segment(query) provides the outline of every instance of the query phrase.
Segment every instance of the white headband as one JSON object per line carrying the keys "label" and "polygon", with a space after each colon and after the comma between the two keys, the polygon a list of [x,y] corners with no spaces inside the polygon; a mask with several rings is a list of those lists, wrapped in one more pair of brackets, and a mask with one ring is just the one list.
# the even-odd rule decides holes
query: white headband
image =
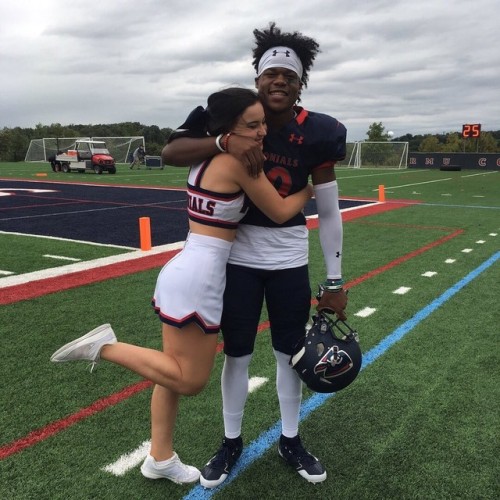
{"label": "white headband", "polygon": [[274,47],[266,51],[262,56],[259,62],[257,76],[260,76],[266,69],[270,68],[281,67],[294,71],[299,77],[301,80],[303,72],[303,67],[300,59],[294,51],[287,47],[277,46],[279,47]]}

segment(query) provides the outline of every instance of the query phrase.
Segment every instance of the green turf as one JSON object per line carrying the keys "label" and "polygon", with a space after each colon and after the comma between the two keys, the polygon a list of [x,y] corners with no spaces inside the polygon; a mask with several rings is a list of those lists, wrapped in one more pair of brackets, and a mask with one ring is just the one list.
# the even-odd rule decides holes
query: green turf
{"label": "green turf", "polygon": [[[97,259],[128,252],[130,250],[108,246],[93,245],[63,240],[41,238],[19,235],[0,233],[0,239],[2,251],[1,267],[17,274],[21,274],[71,264],[77,262]],[[70,258],[75,260],[64,260]]]}
{"label": "green turf", "polygon": [[53,182],[80,182],[104,184],[151,186],[162,186],[185,187],[185,183],[187,168],[166,167],[163,169],[153,168],[149,169],[141,168],[141,170],[130,170],[127,164],[118,164],[116,174],[112,175],[105,173],[99,175],[92,172],[81,173],[75,172],[66,173],[60,172],[53,172],[48,162],[47,163],[39,162],[34,163],[24,162],[12,163],[4,162],[0,162],[0,178],[25,179],[34,181]]}
{"label": "green turf", "polygon": [[[500,316],[498,305],[500,266],[498,261],[422,321],[364,371],[350,387],[332,397],[300,425],[304,442],[323,462],[329,473],[325,483],[309,485],[279,459],[274,446],[233,482],[213,497],[223,499],[284,498],[302,500],[310,498],[375,499],[493,499],[500,497],[498,457],[499,373],[498,339]],[[422,203],[344,223],[343,270],[348,283],[366,277],[349,290],[349,322],[358,329],[364,353],[436,299],[500,250],[500,172],[371,171],[338,170],[342,196],[376,197],[378,185],[385,184],[388,203],[395,199],[418,200]],[[2,447],[142,380],[121,367],[102,363],[93,374],[88,373],[85,363],[52,365],[48,358],[57,347],[103,322],[111,322],[121,340],[159,349],[160,325],[149,304],[159,268],[0,307],[2,404],[0,415]],[[5,499],[103,499],[182,498],[191,488],[142,478],[137,466],[120,478],[100,470],[149,439],[149,388],[133,396],[0,461],[0,494]],[[182,399],[175,446],[181,457],[201,468],[218,446],[222,431],[221,404],[219,382],[223,359],[219,354],[210,383],[198,397]],[[274,360],[267,331],[260,333],[249,375],[269,378],[269,382],[248,397],[243,432],[247,444],[278,422],[279,414],[274,384]],[[317,231],[310,232],[311,284],[314,289],[325,274]],[[33,248],[23,248],[14,260],[19,269],[28,269],[40,239],[30,238]],[[167,175],[167,170],[133,173],[138,178],[150,180],[149,174]],[[76,246],[84,259],[96,258],[91,248]],[[367,306],[377,311],[364,319],[355,314]],[[13,241],[0,234],[2,256]],[[402,286],[412,289],[404,295],[392,293]],[[81,174],[87,179],[104,179],[105,175]],[[304,399],[312,394],[304,389]]]}

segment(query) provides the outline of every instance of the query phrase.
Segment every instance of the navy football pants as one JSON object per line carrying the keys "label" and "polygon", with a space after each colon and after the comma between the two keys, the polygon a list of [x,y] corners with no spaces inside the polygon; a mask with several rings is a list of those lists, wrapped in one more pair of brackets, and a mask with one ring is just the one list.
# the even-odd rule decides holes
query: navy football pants
{"label": "navy football pants", "polygon": [[224,353],[230,356],[236,357],[252,354],[264,299],[265,297],[271,328],[272,344],[274,349],[289,355],[294,354],[294,347],[305,334],[305,326],[309,318],[311,303],[311,292],[308,271],[308,266],[274,271],[256,269],[228,264],[221,325],[224,341]]}

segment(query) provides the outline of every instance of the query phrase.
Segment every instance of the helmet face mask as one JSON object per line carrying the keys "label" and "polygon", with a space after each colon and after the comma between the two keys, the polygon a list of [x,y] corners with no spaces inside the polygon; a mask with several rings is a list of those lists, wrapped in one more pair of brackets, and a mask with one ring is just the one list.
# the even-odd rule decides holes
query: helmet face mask
{"label": "helmet face mask", "polygon": [[306,333],[304,337],[295,348],[295,353],[291,356],[290,363],[307,387],[315,392],[326,393],[336,392],[346,387],[354,381],[361,368],[362,356],[358,341],[358,333],[341,320],[333,321],[325,313],[321,312],[313,317],[313,325]]}

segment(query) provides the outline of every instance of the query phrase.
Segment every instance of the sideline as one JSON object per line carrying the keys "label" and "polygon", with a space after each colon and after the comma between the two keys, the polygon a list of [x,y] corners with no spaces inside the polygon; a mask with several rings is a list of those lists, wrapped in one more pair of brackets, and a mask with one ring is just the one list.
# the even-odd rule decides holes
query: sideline
{"label": "sideline", "polygon": [[131,261],[182,249],[185,242],[181,241],[175,243],[153,247],[151,250],[146,251],[134,249],[134,251],[106,257],[55,267],[7,277],[0,280],[0,289],[41,280],[58,277],[65,276],[69,274],[98,268],[114,264],[125,263]]}
{"label": "sideline", "polygon": [[[418,312],[411,318],[398,327],[378,344],[363,355],[362,370],[369,366],[386,352],[390,348],[463,288],[500,259],[500,251],[491,257],[429,304]],[[209,499],[232,482],[266,452],[278,441],[281,431],[281,419],[269,429],[263,433],[255,440],[245,447],[239,460],[228,477],[220,486],[213,489],[206,489],[199,485],[194,487],[184,496],[182,500],[202,500]],[[302,404],[300,416],[301,421],[305,419],[335,394],[325,394],[315,393]]]}

